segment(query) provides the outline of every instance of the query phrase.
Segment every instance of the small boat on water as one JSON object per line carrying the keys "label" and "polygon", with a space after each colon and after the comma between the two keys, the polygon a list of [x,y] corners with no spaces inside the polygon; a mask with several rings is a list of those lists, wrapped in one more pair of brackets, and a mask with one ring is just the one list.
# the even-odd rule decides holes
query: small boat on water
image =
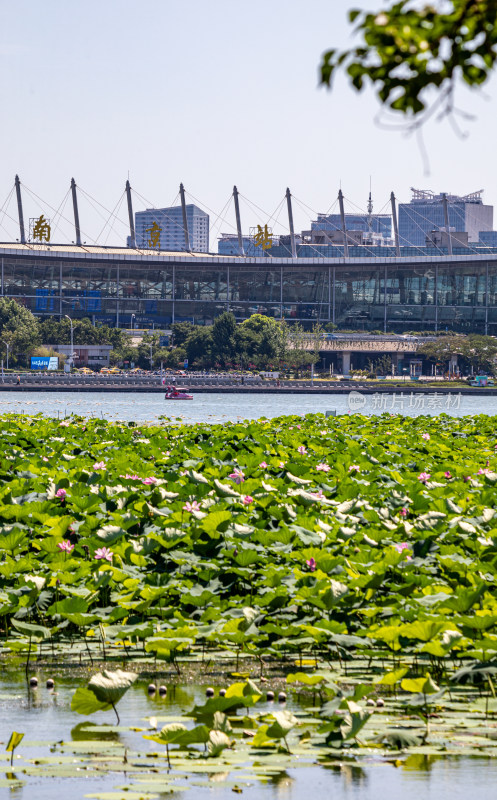
{"label": "small boat on water", "polygon": [[193,400],[193,395],[189,394],[187,389],[183,387],[168,387],[164,398],[167,400],[173,399],[174,400]]}

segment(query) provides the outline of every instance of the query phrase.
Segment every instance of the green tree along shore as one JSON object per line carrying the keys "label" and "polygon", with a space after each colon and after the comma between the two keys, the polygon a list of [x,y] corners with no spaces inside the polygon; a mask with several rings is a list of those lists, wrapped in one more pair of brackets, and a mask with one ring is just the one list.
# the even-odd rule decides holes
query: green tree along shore
{"label": "green tree along shore", "polygon": [[[313,327],[313,347],[307,350],[309,336],[299,324],[289,325],[258,314],[238,325],[232,313],[223,313],[209,326],[195,326],[189,323],[172,324],[173,346],[169,348],[162,347],[158,334],[146,335],[137,346],[133,346],[129,335],[122,330],[105,326],[94,327],[88,318],[73,321],[73,345],[108,344],[112,346],[111,360],[113,364],[133,363],[143,368],[158,367],[162,363],[165,367],[179,368],[187,357],[191,366],[201,368],[226,368],[235,366],[241,368],[280,368],[284,365],[296,369],[315,363],[319,357],[319,340],[324,330],[318,325]],[[53,317],[40,319],[15,301],[1,298],[0,304],[0,347],[6,356],[6,340],[9,344],[9,355],[12,365],[28,366],[30,357],[40,346],[71,343],[71,327],[68,319],[57,320]]]}
{"label": "green tree along shore", "polygon": [[[73,321],[73,337],[75,345],[107,344],[112,346],[110,357],[111,363],[120,366],[133,364],[145,369],[163,367],[177,369],[188,359],[190,367],[200,369],[240,369],[299,370],[318,362],[320,346],[326,334],[337,329],[332,322],[323,327],[316,323],[310,332],[297,323],[291,324],[256,314],[238,325],[232,313],[225,312],[218,317],[211,326],[197,326],[187,322],[172,323],[172,344],[168,347],[161,346],[158,334],[144,335],[138,345],[134,345],[128,331],[104,326],[94,327],[88,318]],[[9,365],[29,367],[29,356],[52,354],[46,346],[71,343],[71,328],[68,319],[38,318],[14,300],[0,298],[0,351],[5,359],[9,345]],[[489,336],[439,333],[434,340],[421,345],[418,352],[445,370],[454,355],[464,370],[492,374],[496,371],[497,339]],[[391,361],[387,355],[369,363],[370,372],[390,373]],[[434,335],[431,331],[407,333],[422,335]],[[340,332],[369,334],[359,331],[339,331]]]}

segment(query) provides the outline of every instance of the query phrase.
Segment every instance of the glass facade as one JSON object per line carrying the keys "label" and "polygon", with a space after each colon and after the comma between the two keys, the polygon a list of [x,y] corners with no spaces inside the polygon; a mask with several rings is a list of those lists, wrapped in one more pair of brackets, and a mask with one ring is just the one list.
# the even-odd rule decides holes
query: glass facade
{"label": "glass facade", "polygon": [[169,326],[172,322],[188,320],[200,324],[209,324],[221,313],[229,309],[240,322],[256,312],[276,319],[297,320],[309,327],[316,322],[333,322],[343,329],[390,331],[453,330],[497,334],[497,254],[448,258],[356,259],[250,259],[210,257],[156,257],[102,254],[82,257],[76,253],[45,254],[27,250],[15,254],[0,247],[1,275],[1,295],[14,298],[37,315],[88,317],[97,323],[126,327],[133,321],[136,327]]}
{"label": "glass facade", "polygon": [[[398,207],[398,219],[399,239],[401,246],[410,246],[423,247],[426,242],[426,235],[432,231],[445,228],[445,218],[441,195],[425,201],[414,199],[409,203],[400,203]],[[479,200],[472,200],[468,202],[466,198],[452,198],[449,195],[447,208],[449,227],[455,231],[468,231],[469,242],[485,241],[480,232],[492,232],[493,222],[493,207],[484,204]]]}

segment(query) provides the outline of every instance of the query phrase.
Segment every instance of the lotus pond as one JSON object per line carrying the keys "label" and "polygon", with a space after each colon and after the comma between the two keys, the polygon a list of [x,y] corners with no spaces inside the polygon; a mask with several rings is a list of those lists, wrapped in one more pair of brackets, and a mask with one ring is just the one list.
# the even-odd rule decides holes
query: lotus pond
{"label": "lotus pond", "polygon": [[0,418],[0,655],[3,671],[0,693],[4,772],[0,785],[20,797],[51,797],[58,780],[77,797],[145,799],[180,791],[186,797],[213,790],[220,797],[242,792],[275,796],[285,787],[293,797],[356,788],[361,798],[420,793],[420,780],[450,781],[453,797],[478,785],[479,797],[490,797],[497,772],[497,607],[496,420],[492,417],[321,416],[291,417],[223,425],[135,425],[74,417],[58,420],[8,415]]}

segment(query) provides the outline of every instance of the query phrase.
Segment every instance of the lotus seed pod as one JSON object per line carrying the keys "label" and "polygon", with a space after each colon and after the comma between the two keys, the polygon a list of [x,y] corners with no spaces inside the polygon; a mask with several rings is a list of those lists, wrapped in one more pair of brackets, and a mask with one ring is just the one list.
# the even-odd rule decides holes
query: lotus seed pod
{"label": "lotus seed pod", "polygon": [[219,690],[219,696],[224,697],[226,694],[226,689],[223,688]]}
{"label": "lotus seed pod", "polygon": [[37,687],[38,685],[38,679],[34,676],[30,678],[29,685],[32,687]]}
{"label": "lotus seed pod", "polygon": [[159,693],[161,696],[165,696],[167,693],[167,688],[165,685],[161,685],[160,687],[159,685]]}
{"label": "lotus seed pod", "polygon": [[151,694],[155,693],[157,688],[155,684],[151,683],[150,683],[147,688],[148,693]]}
{"label": "lotus seed pod", "polygon": [[282,692],[281,691],[278,695],[278,700],[281,704],[282,703],[286,702],[287,698],[287,697],[286,693]]}
{"label": "lotus seed pod", "polygon": [[51,689],[53,689],[55,684],[53,679],[49,678],[46,682],[46,688]]}
{"label": "lotus seed pod", "polygon": [[206,694],[205,692],[207,698],[211,698],[214,697],[214,690],[212,687],[208,687],[206,690]]}
{"label": "lotus seed pod", "polygon": [[381,698],[379,698],[376,703],[376,706],[379,707],[384,707],[385,705],[385,701]]}
{"label": "lotus seed pod", "polygon": [[269,690],[266,695],[267,701],[274,701],[274,696],[275,698],[274,692]]}

